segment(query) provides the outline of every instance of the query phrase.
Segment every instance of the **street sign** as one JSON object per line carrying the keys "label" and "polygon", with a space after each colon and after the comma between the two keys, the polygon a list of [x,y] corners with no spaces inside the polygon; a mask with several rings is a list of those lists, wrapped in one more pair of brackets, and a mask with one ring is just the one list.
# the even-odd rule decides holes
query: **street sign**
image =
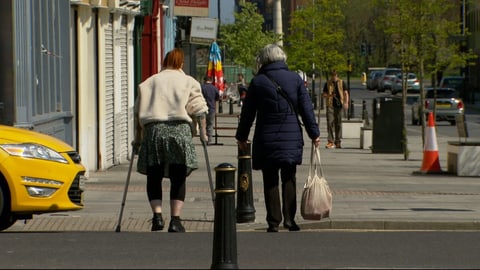
{"label": "street sign", "polygon": [[204,17],[192,17],[191,25],[190,38],[190,43],[195,44],[208,45],[215,41],[217,37],[218,21],[217,19],[208,18]]}

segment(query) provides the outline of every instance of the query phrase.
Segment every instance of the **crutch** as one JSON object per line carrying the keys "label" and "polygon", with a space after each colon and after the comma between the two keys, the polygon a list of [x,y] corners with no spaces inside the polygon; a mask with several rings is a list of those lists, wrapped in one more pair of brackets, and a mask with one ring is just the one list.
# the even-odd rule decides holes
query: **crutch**
{"label": "crutch", "polygon": [[[200,126],[200,140],[202,144],[204,151],[205,158],[206,160],[206,164],[209,181],[210,188],[212,200],[214,206],[215,208],[215,196],[213,182],[212,178],[210,164],[207,149],[207,145],[206,141],[203,140],[204,136],[203,132],[202,121],[201,122],[202,115],[201,117],[198,117],[198,122]],[[207,116],[202,116],[204,117],[206,117]]]}
{"label": "crutch", "polygon": [[123,198],[121,204],[121,208],[118,221],[115,232],[120,232],[121,230],[121,224],[126,198],[129,185],[130,179],[133,163],[134,158],[135,154],[135,146],[133,146],[132,151],[127,177],[123,195]]}

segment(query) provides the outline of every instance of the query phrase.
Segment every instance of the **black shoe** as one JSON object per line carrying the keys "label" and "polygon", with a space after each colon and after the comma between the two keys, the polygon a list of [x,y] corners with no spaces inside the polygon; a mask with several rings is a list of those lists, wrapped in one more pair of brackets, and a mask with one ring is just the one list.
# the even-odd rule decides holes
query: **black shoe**
{"label": "black shoe", "polygon": [[151,231],[156,231],[163,230],[164,226],[164,221],[161,213],[154,213],[152,220],[152,224]]}
{"label": "black shoe", "polygon": [[293,221],[289,222],[285,222],[284,224],[284,228],[288,229],[290,231],[300,231],[300,227]]}
{"label": "black shoe", "polygon": [[176,217],[172,217],[172,218],[169,225],[168,232],[185,232],[185,229],[181,222],[180,218]]}
{"label": "black shoe", "polygon": [[279,228],[278,230],[278,226],[270,226],[267,228],[267,232],[278,232]]}

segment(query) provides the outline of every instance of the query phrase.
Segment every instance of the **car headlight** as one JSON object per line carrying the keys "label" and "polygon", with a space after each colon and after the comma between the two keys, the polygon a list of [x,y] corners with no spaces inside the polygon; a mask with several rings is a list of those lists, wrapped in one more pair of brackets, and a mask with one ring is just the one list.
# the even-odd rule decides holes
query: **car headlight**
{"label": "car headlight", "polygon": [[54,188],[40,187],[27,186],[26,188],[29,195],[33,197],[48,197],[52,195],[57,189]]}
{"label": "car headlight", "polygon": [[59,153],[45,146],[37,144],[29,143],[22,144],[4,144],[0,145],[2,149],[11,155],[16,156],[27,158],[34,158],[52,161],[63,163],[68,163],[68,161]]}

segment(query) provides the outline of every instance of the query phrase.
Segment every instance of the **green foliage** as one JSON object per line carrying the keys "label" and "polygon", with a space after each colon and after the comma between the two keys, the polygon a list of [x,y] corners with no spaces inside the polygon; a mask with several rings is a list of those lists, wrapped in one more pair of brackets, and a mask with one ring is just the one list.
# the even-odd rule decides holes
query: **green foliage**
{"label": "green foliage", "polygon": [[451,0],[403,0],[399,1],[393,0],[373,0],[375,6],[385,12],[375,20],[375,24],[378,30],[383,31],[391,41],[395,53],[400,56],[400,61],[407,66],[418,66],[419,62],[424,62],[426,66],[426,73],[434,74],[439,71],[464,67],[475,57],[471,52],[460,52],[458,39],[462,39],[461,32],[461,28],[458,22],[453,20],[448,14],[454,7]]}
{"label": "green foliage", "polygon": [[235,24],[222,25],[220,29],[220,37],[219,42],[225,44],[227,48],[228,54],[233,56],[233,60],[236,64],[256,69],[256,56],[261,48],[268,44],[277,42],[281,39],[278,35],[270,31],[263,31],[262,26],[264,22],[263,16],[257,12],[257,5],[246,1],[245,3],[240,5],[242,10],[238,13],[234,13],[235,20]]}
{"label": "green foliage", "polygon": [[[375,22],[378,30],[383,31],[392,44],[393,51],[398,55],[404,72],[409,71],[415,71],[421,83],[420,98],[420,103],[424,103],[424,91],[423,82],[426,74],[434,75],[438,72],[442,72],[446,69],[453,69],[467,66],[469,60],[476,56],[468,52],[462,52],[459,48],[460,41],[466,37],[462,36],[460,24],[446,14],[454,8],[452,0],[373,0],[375,6],[384,11]],[[422,136],[424,135],[425,125],[422,120]],[[405,107],[406,94],[403,94],[403,107]],[[420,115],[424,115],[422,106]],[[402,134],[404,138],[406,143],[406,134]],[[406,93],[405,83],[403,93]]]}
{"label": "green foliage", "polygon": [[341,71],[347,71],[346,57],[343,44],[345,37],[343,24],[344,24],[345,17],[342,10],[346,3],[345,0],[334,1],[326,0],[317,0],[308,5],[303,9],[298,10],[293,13],[291,20],[290,34],[286,39],[286,49],[288,57],[288,62],[291,69],[312,70],[313,65],[315,65],[315,70],[325,74],[334,69]]}
{"label": "green foliage", "polygon": [[[347,58],[353,67],[353,73],[364,71],[370,66],[383,66],[402,64],[419,75],[420,63],[423,63],[426,76],[431,76],[437,72],[453,71],[471,64],[475,56],[472,52],[462,52],[460,47],[469,33],[462,36],[459,15],[460,2],[451,0],[342,0],[336,1],[326,0],[301,1],[300,9],[293,11],[289,19],[289,28],[283,43],[288,56],[287,63],[292,70],[303,70],[310,74],[315,64],[316,74],[325,74],[333,68],[342,72],[348,71]],[[221,25],[219,43],[226,44],[226,55],[239,65],[256,69],[255,56],[264,45],[278,41],[281,37],[272,32],[262,31],[264,19],[257,11],[256,5],[250,2],[243,1],[241,12],[234,14],[236,22],[232,25]],[[360,46],[362,42],[372,48],[371,54],[360,56]]]}

